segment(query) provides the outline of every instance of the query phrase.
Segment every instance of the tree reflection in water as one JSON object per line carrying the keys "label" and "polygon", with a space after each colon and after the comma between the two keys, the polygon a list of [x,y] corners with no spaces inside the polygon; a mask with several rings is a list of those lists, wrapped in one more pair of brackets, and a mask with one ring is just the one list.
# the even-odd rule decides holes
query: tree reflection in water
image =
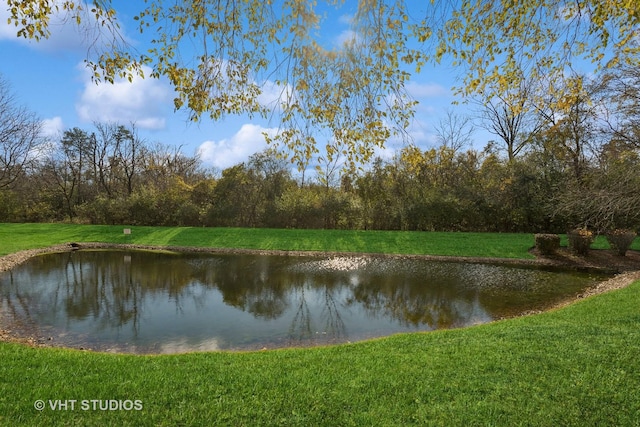
{"label": "tree reflection in water", "polygon": [[340,342],[407,331],[449,328],[484,322],[507,315],[513,315],[582,291],[599,278],[575,273],[560,273],[473,264],[441,263],[398,258],[354,257],[303,257],[107,251],[79,251],[39,256],[9,272],[0,274],[0,306],[14,321],[46,330],[63,344],[72,345],[87,341],[96,347],[145,352],[197,349],[254,348]]}
{"label": "tree reflection in water", "polygon": [[346,326],[342,318],[340,308],[336,296],[336,289],[325,288],[324,293],[325,309],[322,314],[325,320],[325,327],[324,332],[328,335],[332,342],[338,342],[343,340],[348,337]]}
{"label": "tree reflection in water", "polygon": [[445,329],[489,320],[490,315],[485,312],[479,303],[477,290],[460,287],[455,272],[450,269],[441,269],[439,265],[434,265],[433,268],[425,269],[414,275],[402,277],[384,274],[387,268],[383,268],[369,272],[353,291],[353,299],[349,304],[359,304],[372,316],[389,317],[408,327],[432,329]]}
{"label": "tree reflection in water", "polygon": [[[292,296],[298,299],[297,308],[289,328],[288,345],[307,345],[311,344],[345,342],[348,337],[346,325],[342,318],[341,312],[343,311],[336,295],[339,291],[334,287],[318,287],[311,285],[301,285]],[[314,302],[319,302],[321,307],[317,316],[317,322],[314,322],[314,313],[319,310],[311,310],[307,301],[307,294]]]}
{"label": "tree reflection in water", "polygon": [[299,301],[297,305],[297,309],[294,316],[289,329],[289,342],[290,344],[302,342],[312,339],[313,333],[311,323],[311,313],[306,300],[304,286],[296,293]]}

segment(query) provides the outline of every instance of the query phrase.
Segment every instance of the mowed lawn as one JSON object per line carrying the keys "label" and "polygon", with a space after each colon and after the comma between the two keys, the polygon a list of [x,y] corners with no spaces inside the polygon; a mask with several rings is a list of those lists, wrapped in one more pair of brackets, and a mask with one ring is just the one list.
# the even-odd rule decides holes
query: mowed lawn
{"label": "mowed lawn", "polygon": [[[0,255],[22,250],[70,242],[90,242],[131,243],[149,245],[193,246],[229,248],[304,251],[324,251],[411,254],[422,254],[476,257],[526,258],[533,257],[527,252],[534,244],[534,238],[532,234],[498,233],[466,233],[329,230],[227,228],[116,226],[60,224],[0,224]],[[124,235],[123,228],[131,228],[131,235]]]}
{"label": "mowed lawn", "polygon": [[[0,426],[86,426],[297,425],[340,425],[531,426],[640,426],[640,281],[626,288],[586,299],[560,310],[463,329],[398,335],[366,342],[328,347],[239,353],[219,352],[161,356],[116,355],[61,349],[33,348],[20,344],[0,343]],[[353,232],[133,227],[132,236],[123,236],[121,227],[14,224],[0,226],[0,253],[72,241],[130,242],[144,244],[231,247],[295,250],[329,250],[365,252],[428,253],[442,255],[526,257],[533,235],[495,235],[452,233],[412,233]],[[492,248],[493,244],[504,244],[510,249]],[[42,400],[45,409],[36,409]]]}
{"label": "mowed lawn", "polygon": [[[459,256],[464,257],[486,257],[528,259],[534,258],[528,251],[535,243],[533,234],[515,233],[465,233],[443,232],[386,231],[338,230],[322,230],[227,228],[119,226],[60,224],[0,224],[0,256],[21,250],[43,247],[61,243],[80,242],[130,243],[146,245],[255,249],[294,251],[324,251]],[[598,249],[609,248],[605,237],[599,236],[591,247]],[[632,248],[640,251],[640,239],[636,239]],[[130,235],[123,234],[126,227],[132,231]],[[562,236],[562,244],[566,246],[566,237]]]}

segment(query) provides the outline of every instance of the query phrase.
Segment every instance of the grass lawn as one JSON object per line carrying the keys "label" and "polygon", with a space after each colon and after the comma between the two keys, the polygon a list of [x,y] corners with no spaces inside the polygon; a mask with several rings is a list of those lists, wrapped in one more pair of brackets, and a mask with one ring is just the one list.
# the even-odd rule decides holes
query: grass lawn
{"label": "grass lawn", "polygon": [[92,242],[131,243],[152,245],[201,246],[227,248],[362,252],[374,253],[423,254],[458,256],[516,258],[533,258],[527,251],[535,242],[532,234],[414,232],[329,230],[266,229],[176,227],[130,227],[133,233],[126,237],[121,226],[54,224],[0,224],[0,255],[27,249],[68,242]]}
{"label": "grass lawn", "polygon": [[[34,348],[18,344],[0,343],[0,425],[108,426],[245,425],[431,425],[640,426],[640,281],[627,288],[587,299],[560,310],[463,329],[399,335],[360,343],[318,348],[239,353],[200,353],[164,356],[111,355],[62,349]],[[284,230],[258,230],[134,227],[130,243],[283,249],[344,250],[455,255],[526,257],[533,235],[502,235],[425,233],[335,232]],[[70,241],[125,242],[121,227],[30,225],[0,225],[0,253]],[[100,410],[100,406],[127,401],[138,400],[142,410]],[[66,410],[50,408],[59,400],[66,401]],[[38,412],[33,406],[40,399],[46,408]],[[504,244],[509,249],[495,248],[492,244]]]}
{"label": "grass lawn", "polygon": [[[0,224],[0,256],[21,250],[42,247],[69,242],[132,243],[150,245],[196,246],[224,248],[283,250],[355,252],[376,253],[444,255],[449,256],[533,259],[528,251],[534,244],[534,234],[508,233],[462,233],[341,230],[318,230],[178,227],[147,227],[143,226],[129,227],[132,231],[131,235],[124,235],[122,226],[58,224]],[[605,237],[599,236],[591,247],[599,249],[608,248]],[[632,248],[640,251],[640,239],[636,239]],[[566,246],[566,237],[562,236],[562,244]]]}

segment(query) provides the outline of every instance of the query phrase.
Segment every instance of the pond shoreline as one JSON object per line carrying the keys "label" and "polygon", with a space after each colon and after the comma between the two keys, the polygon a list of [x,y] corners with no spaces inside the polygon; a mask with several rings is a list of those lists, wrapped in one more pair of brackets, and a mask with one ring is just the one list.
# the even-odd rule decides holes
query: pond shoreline
{"label": "pond shoreline", "polygon": [[[432,255],[407,255],[372,253],[302,251],[240,249],[170,246],[162,246],[131,244],[118,244],[90,242],[88,243],[73,243],[61,244],[48,247],[21,251],[0,257],[0,272],[7,271],[25,262],[31,258],[42,254],[60,252],[69,252],[82,249],[155,250],[220,254],[280,255],[289,256],[381,257],[390,258],[420,259],[449,262],[463,262],[484,264],[525,266],[566,269],[616,274],[613,278],[601,282],[581,294],[558,303],[547,310],[560,308],[587,297],[623,288],[640,279],[640,252],[631,250],[626,257],[612,256],[611,251],[593,250],[587,257],[577,257],[566,251],[561,251],[552,258],[542,257],[534,251],[529,251],[537,258],[527,259],[442,256]],[[52,339],[15,333],[11,321],[7,322],[0,310],[0,341],[22,343],[36,347],[54,347]],[[531,311],[523,315],[537,314],[541,311]]]}
{"label": "pond shoreline", "polygon": [[85,249],[154,250],[219,254],[277,255],[286,256],[304,256],[315,257],[319,256],[354,257],[378,257],[408,259],[420,259],[449,262],[464,262],[484,264],[513,265],[551,267],[616,274],[631,271],[640,271],[640,252],[629,250],[627,257],[611,256],[601,256],[610,252],[606,250],[592,250],[590,255],[586,257],[577,257],[562,249],[555,257],[541,257],[533,248],[529,251],[536,259],[448,256],[442,255],[408,254],[326,251],[303,251],[281,250],[226,248],[200,247],[196,246],[171,246],[90,242],[60,244],[49,247],[25,250],[0,257],[0,272],[9,270],[35,256],[46,253],[63,252]]}

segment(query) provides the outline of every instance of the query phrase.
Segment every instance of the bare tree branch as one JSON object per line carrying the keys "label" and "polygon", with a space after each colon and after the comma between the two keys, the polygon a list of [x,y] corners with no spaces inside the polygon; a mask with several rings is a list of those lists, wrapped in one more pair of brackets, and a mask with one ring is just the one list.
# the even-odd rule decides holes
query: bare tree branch
{"label": "bare tree branch", "polygon": [[43,141],[41,134],[41,123],[34,113],[19,105],[10,90],[8,83],[0,77],[0,188],[7,187],[14,183],[33,159],[36,150]]}

